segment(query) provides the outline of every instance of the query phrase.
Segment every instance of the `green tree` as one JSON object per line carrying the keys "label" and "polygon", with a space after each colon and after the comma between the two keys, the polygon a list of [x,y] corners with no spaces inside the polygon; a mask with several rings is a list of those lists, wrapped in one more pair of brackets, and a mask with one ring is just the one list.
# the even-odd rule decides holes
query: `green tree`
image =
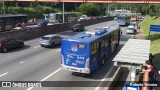
{"label": "green tree", "polygon": [[156,6],[152,4],[152,5],[149,6],[149,15],[152,16],[156,16],[157,10],[156,11]]}
{"label": "green tree", "polygon": [[90,3],[84,3],[86,4],[81,4],[79,8],[79,11],[83,14],[85,14],[91,16],[96,16],[100,15],[100,9],[96,4]]}

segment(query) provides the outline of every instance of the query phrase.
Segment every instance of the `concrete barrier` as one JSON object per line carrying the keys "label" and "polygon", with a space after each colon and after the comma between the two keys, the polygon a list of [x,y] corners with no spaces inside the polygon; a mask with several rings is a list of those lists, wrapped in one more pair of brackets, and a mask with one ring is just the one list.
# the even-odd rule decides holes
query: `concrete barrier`
{"label": "concrete barrier", "polygon": [[108,82],[106,83],[105,84],[106,87],[104,87],[100,90],[116,90],[117,87],[113,87],[116,86],[116,81],[120,81],[119,80],[121,77],[122,73],[122,69],[123,68],[119,67],[115,70],[114,70],[110,73],[111,75],[110,76],[112,77],[106,78],[105,82],[106,81]]}
{"label": "concrete barrier", "polygon": [[62,24],[64,23],[62,23],[54,25],[47,26],[43,27],[27,27],[27,30],[21,31],[4,32],[2,32],[0,33],[0,37],[4,37],[13,38],[21,40],[29,40],[31,39],[40,37],[47,34],[54,34],[60,32],[65,31],[71,28],[71,26],[78,23],[83,25],[86,26],[99,23],[107,21],[113,20],[113,17],[104,17],[106,18],[91,19],[92,20],[79,21],[67,23]]}

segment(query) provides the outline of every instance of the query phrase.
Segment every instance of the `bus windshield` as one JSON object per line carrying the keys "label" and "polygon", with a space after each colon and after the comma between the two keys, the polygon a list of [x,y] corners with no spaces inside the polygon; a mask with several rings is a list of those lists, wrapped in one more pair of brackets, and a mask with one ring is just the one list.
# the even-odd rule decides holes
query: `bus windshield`
{"label": "bus windshield", "polygon": [[49,14],[48,17],[48,19],[54,20],[55,18],[55,14]]}
{"label": "bus windshield", "polygon": [[127,18],[123,17],[118,17],[118,19],[122,19],[125,20]]}

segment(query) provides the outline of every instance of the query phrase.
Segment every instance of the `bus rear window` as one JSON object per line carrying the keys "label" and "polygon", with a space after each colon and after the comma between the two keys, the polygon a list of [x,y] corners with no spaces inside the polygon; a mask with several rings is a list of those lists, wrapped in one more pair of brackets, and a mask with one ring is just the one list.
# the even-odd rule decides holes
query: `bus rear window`
{"label": "bus rear window", "polygon": [[85,48],[85,45],[81,44],[80,45],[79,43],[78,48]]}

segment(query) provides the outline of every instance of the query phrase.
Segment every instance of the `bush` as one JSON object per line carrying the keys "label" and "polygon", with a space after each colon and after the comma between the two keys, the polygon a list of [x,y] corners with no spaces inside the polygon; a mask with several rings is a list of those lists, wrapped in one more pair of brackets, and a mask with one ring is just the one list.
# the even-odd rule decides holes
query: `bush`
{"label": "bush", "polygon": [[80,12],[69,12],[69,15],[70,13],[72,17],[81,16],[83,14]]}

